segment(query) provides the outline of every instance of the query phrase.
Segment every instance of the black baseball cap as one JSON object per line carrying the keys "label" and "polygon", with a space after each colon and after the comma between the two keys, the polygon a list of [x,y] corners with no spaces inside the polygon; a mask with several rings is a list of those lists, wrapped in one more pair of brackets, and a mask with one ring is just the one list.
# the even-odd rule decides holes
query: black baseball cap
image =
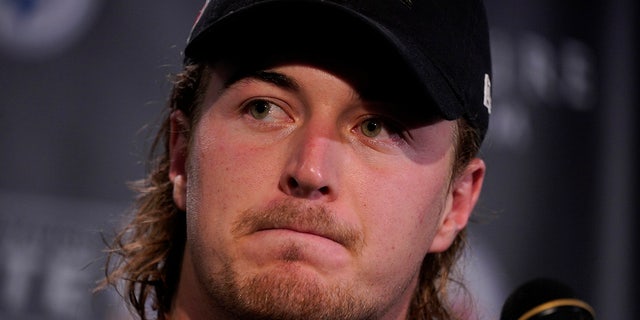
{"label": "black baseball cap", "polygon": [[[315,28],[323,28],[347,21],[352,25],[372,34],[392,48],[415,77],[424,93],[432,99],[444,120],[453,120],[463,117],[476,129],[481,139],[486,135],[491,108],[491,62],[488,25],[483,0],[207,0],[199,14],[189,36],[184,53],[184,63],[189,64],[200,61],[226,45],[222,39],[243,42],[242,36],[233,34],[240,28],[250,26],[250,32],[259,32],[275,21],[300,21],[313,18]],[[288,34],[295,33],[304,34],[305,30],[292,23],[288,27]],[[282,33],[273,32],[262,35],[268,37],[277,37]]]}

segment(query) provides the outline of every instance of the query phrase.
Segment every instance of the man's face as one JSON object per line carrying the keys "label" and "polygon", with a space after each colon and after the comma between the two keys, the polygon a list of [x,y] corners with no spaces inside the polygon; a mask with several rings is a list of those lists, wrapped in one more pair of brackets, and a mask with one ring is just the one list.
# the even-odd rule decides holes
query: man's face
{"label": "man's face", "polygon": [[[236,78],[230,68],[215,67],[203,102],[201,119],[190,131],[190,140],[180,133],[188,123],[179,112],[173,115],[172,162],[171,178],[175,185],[174,199],[187,213],[187,240],[177,300],[187,299],[193,314],[257,318],[264,315],[281,319],[360,319],[377,318],[392,319],[404,317],[416,285],[421,264],[426,253],[445,250],[459,229],[465,226],[469,207],[460,218],[456,183],[451,184],[455,123],[414,112],[426,108],[423,101],[413,101],[414,105],[407,105],[407,99],[378,101],[363,94],[363,87],[381,89],[374,79],[358,76],[348,80],[327,69],[305,64],[283,64]],[[180,150],[188,149],[188,156],[183,160]]]}

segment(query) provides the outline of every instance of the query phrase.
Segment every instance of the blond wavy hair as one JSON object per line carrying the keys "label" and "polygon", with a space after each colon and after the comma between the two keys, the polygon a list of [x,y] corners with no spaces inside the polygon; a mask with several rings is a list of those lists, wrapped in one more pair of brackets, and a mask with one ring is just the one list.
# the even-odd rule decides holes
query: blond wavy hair
{"label": "blond wavy hair", "polygon": [[[126,226],[116,234],[107,251],[105,278],[99,283],[98,290],[113,285],[141,320],[149,319],[147,313],[155,313],[156,318],[161,319],[170,309],[172,300],[176,292],[181,262],[185,245],[186,231],[185,214],[175,206],[172,196],[172,184],[169,179],[169,115],[174,110],[181,110],[190,120],[192,127],[199,119],[199,106],[209,78],[210,68],[206,65],[189,65],[176,76],[168,104],[167,113],[151,147],[148,177],[134,184],[138,195],[132,218]],[[415,290],[407,319],[425,320],[430,319],[450,319],[455,318],[448,305],[446,295],[447,288],[452,279],[453,266],[464,248],[467,233],[463,229],[448,250],[442,253],[428,254],[421,265],[419,284]],[[463,118],[457,121],[455,156],[452,172],[452,179],[462,172],[471,159],[477,155],[480,144],[480,136]]]}

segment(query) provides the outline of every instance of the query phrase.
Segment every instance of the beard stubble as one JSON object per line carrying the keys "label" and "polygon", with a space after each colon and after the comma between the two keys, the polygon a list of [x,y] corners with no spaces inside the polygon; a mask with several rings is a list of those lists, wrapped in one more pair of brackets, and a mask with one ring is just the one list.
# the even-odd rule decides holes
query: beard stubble
{"label": "beard stubble", "polygon": [[[380,308],[380,297],[371,297],[369,292],[355,288],[351,282],[328,283],[323,280],[297,263],[301,256],[301,245],[294,242],[288,242],[283,249],[277,267],[269,268],[256,274],[241,274],[235,270],[234,262],[227,256],[219,272],[211,274],[199,259],[195,258],[196,268],[214,308],[224,310],[233,319],[272,319],[291,320],[296,319],[315,320],[346,319],[359,320],[374,319]],[[294,201],[281,201],[261,210],[248,210],[242,213],[233,225],[232,234],[238,237],[262,230],[294,225],[307,227],[327,236],[342,245],[354,255],[359,255],[363,245],[363,235],[358,229],[345,223],[339,222],[329,210],[321,206],[312,207],[300,205]]]}

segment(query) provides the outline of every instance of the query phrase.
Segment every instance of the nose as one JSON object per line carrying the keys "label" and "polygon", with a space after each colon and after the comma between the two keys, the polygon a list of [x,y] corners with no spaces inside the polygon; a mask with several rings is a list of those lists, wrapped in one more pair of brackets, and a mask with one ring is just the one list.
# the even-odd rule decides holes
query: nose
{"label": "nose", "polygon": [[337,195],[337,185],[341,160],[340,141],[326,129],[316,127],[309,128],[294,139],[288,155],[287,162],[280,181],[280,189],[290,196],[312,200],[333,201]]}

